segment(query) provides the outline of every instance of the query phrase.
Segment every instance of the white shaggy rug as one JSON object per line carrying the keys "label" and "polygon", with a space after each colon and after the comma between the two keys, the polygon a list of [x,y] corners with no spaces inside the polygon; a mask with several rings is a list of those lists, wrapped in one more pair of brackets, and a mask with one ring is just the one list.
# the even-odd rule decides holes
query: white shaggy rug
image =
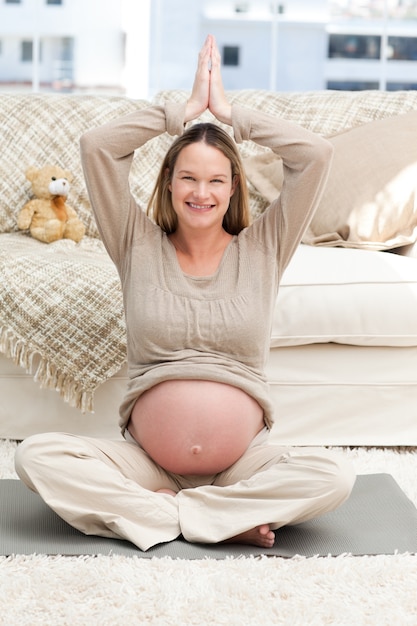
{"label": "white shaggy rug", "polygon": [[[307,558],[297,557],[289,560],[275,557],[193,561],[128,557],[51,557],[41,556],[0,558],[0,626],[131,626],[149,624],[158,626],[219,625],[235,626],[302,626],[341,625],[398,626],[417,625],[417,556],[405,554],[396,556]],[[353,461],[358,473],[391,473],[408,496],[417,506],[417,449],[355,449],[342,451]],[[0,441],[0,478],[16,478],[13,468],[14,442]]]}

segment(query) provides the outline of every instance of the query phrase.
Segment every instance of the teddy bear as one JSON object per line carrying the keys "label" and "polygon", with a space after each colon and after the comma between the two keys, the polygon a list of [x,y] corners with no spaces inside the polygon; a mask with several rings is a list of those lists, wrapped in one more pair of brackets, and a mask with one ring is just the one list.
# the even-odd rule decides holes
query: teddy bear
{"label": "teddy bear", "polygon": [[70,172],[53,165],[47,165],[41,168],[29,167],[25,173],[26,177],[31,183],[33,193],[35,197],[24,205],[20,211],[17,220],[18,228],[24,230],[29,229],[31,236],[43,242],[48,243],[64,238],[70,239],[79,242],[85,234],[85,227],[83,223],[78,217],[74,209],[65,202],[70,189],[70,183],[73,177]]}

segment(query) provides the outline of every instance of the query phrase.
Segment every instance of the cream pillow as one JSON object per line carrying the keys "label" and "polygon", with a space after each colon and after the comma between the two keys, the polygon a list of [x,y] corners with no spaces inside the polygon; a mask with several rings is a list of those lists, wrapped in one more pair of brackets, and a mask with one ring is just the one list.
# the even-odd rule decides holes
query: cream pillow
{"label": "cream pillow", "polygon": [[300,244],[283,275],[274,311],[271,339],[271,347],[278,347],[325,343],[333,343],[362,346],[406,347],[417,346],[417,260],[386,252],[336,247],[316,247]]}
{"label": "cream pillow", "polygon": [[[351,247],[380,250],[406,245],[415,242],[417,238],[417,110],[402,115],[387,118],[359,126],[329,138],[334,147],[334,157],[326,186],[319,206],[302,241],[311,245]],[[273,153],[263,153],[244,159],[248,180],[270,201],[277,197],[282,187],[282,161]]]}

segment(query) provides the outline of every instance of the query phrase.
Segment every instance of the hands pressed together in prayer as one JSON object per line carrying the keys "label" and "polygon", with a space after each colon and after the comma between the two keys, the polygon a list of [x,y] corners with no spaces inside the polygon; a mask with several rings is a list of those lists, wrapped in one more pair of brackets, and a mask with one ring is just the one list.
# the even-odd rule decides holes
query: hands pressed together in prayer
{"label": "hands pressed together in prayer", "polygon": [[231,105],[227,99],[224,90],[221,73],[221,57],[215,39],[212,35],[208,35],[204,44],[199,54],[198,63],[191,95],[187,103],[185,117],[186,122],[190,121],[198,117],[208,109],[216,118],[220,122],[231,124]]}

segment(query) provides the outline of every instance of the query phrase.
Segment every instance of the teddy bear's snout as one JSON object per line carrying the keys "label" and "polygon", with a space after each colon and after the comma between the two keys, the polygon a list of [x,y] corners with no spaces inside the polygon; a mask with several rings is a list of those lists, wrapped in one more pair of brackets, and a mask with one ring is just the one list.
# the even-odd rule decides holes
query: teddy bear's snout
{"label": "teddy bear's snout", "polygon": [[52,179],[49,185],[49,191],[52,195],[56,195],[67,196],[70,189],[70,185],[68,180],[64,178],[58,178],[56,179]]}

